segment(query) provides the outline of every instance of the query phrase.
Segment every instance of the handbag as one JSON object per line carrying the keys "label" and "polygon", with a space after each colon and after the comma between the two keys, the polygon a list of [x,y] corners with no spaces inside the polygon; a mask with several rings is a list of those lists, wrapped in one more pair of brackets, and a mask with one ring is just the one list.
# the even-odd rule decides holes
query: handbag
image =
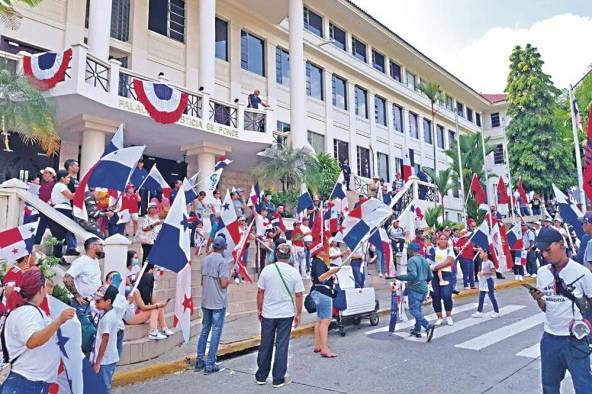
{"label": "handbag", "polygon": [[311,314],[316,312],[316,304],[311,295],[311,291],[310,293],[308,293],[304,300],[304,306],[308,313],[312,313]]}

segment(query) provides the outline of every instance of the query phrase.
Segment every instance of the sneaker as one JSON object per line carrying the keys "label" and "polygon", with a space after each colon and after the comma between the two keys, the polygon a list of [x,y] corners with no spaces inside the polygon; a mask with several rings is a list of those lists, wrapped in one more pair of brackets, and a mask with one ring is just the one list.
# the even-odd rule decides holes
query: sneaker
{"label": "sneaker", "polygon": [[194,368],[194,372],[197,372],[203,370],[205,367],[205,362],[202,360],[196,360],[196,362]]}
{"label": "sneaker", "polygon": [[426,338],[426,342],[431,342],[436,327],[435,325],[431,325],[427,328],[426,333],[427,337]]}
{"label": "sneaker", "polygon": [[452,289],[452,293],[456,295],[458,295],[460,292],[458,290],[454,289],[453,291]]}
{"label": "sneaker", "polygon": [[421,333],[413,330],[410,331],[410,336],[413,336],[417,338],[421,338]]}
{"label": "sneaker", "polygon": [[237,276],[234,280],[235,284],[238,285],[240,284],[240,280]]}
{"label": "sneaker", "polygon": [[382,278],[383,278],[383,274],[381,273],[379,273],[379,277]]}
{"label": "sneaker", "polygon": [[521,275],[519,275],[518,278],[519,281],[523,281],[524,279],[525,278]]}
{"label": "sneaker", "polygon": [[514,275],[514,280],[519,280],[519,275]]}
{"label": "sneaker", "polygon": [[446,317],[446,319],[447,325],[452,326],[453,326],[453,322],[452,317],[448,316],[450,317]]}
{"label": "sneaker", "polygon": [[496,318],[499,317],[499,313],[495,312],[492,312],[488,315],[492,318]]}
{"label": "sneaker", "polygon": [[256,384],[259,385],[266,385],[267,381],[268,380],[262,381],[260,381],[256,379]]}
{"label": "sneaker", "polygon": [[279,388],[287,385],[291,383],[292,383],[292,379],[286,376],[283,381],[283,382],[277,384],[273,384],[274,389],[275,388]]}
{"label": "sneaker", "polygon": [[64,255],[67,256],[80,256],[80,252],[77,252],[79,251],[72,249],[74,250],[67,250]]}
{"label": "sneaker", "polygon": [[168,337],[157,331],[152,331],[148,336],[149,339],[154,340],[160,340],[165,339]]}
{"label": "sneaker", "polygon": [[471,316],[474,318],[479,318],[483,317],[483,313],[478,311],[474,313]]}
{"label": "sneaker", "polygon": [[394,332],[390,332],[389,330],[388,335],[389,336],[394,336],[397,334]]}
{"label": "sneaker", "polygon": [[160,331],[163,335],[167,336],[167,337],[172,335],[174,334],[174,330],[173,332],[170,328],[165,328],[165,329]]}
{"label": "sneaker", "polygon": [[535,274],[534,272],[531,276],[532,278],[536,278],[537,276],[536,272]]}
{"label": "sneaker", "polygon": [[215,373],[224,371],[225,369],[225,367],[220,364],[217,364],[210,368],[205,367],[207,368],[204,369],[204,374],[207,375]]}
{"label": "sneaker", "polygon": [[440,326],[442,323],[442,319],[438,318],[434,323],[435,326]]}
{"label": "sneaker", "polygon": [[449,285],[450,282],[445,280],[441,280],[439,283],[440,286],[444,286]]}
{"label": "sneaker", "polygon": [[527,273],[523,276],[527,278],[531,276],[531,274]]}

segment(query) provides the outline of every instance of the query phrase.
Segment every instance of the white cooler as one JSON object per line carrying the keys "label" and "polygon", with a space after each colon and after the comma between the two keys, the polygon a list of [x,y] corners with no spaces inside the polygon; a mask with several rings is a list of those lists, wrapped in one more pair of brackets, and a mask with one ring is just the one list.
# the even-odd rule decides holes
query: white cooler
{"label": "white cooler", "polygon": [[371,312],[375,310],[375,289],[371,287],[363,288],[355,288],[355,283],[353,279],[353,275],[351,266],[342,266],[340,271],[337,274],[337,276],[340,288],[345,291],[347,308],[341,312],[341,316],[351,316]]}

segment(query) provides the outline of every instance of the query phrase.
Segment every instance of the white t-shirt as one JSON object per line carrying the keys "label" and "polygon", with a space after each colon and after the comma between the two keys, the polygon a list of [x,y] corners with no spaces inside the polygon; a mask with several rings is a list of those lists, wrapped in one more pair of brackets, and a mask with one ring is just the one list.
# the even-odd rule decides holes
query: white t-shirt
{"label": "white t-shirt", "polygon": [[[311,231],[311,229],[307,226],[301,223],[300,228],[303,234],[304,233],[310,233]],[[305,242],[312,242],[313,240],[312,234],[309,234],[305,236],[304,235],[303,240]]]}
{"label": "white t-shirt", "polygon": [[112,309],[104,313],[102,317],[99,319],[92,358],[93,362],[98,354],[102,339],[104,333],[109,335],[108,343],[101,361],[101,365],[107,365],[119,362],[119,356],[117,348],[117,334],[122,324],[122,317],[113,307]]}
{"label": "white t-shirt", "polygon": [[[445,249],[441,249],[438,247],[435,248],[435,263],[438,264],[444,261],[445,261],[446,258],[450,256],[454,259],[455,258],[455,254],[453,249],[450,245],[449,247]],[[440,271],[451,272],[452,268],[451,266],[448,266],[443,268]]]}
{"label": "white t-shirt", "polygon": [[73,277],[76,288],[81,296],[86,297],[92,296],[102,284],[101,279],[101,273],[98,260],[82,254],[80,257],[73,261],[71,266],[68,270],[67,273]]}
{"label": "white t-shirt", "polygon": [[292,297],[295,297],[295,293],[304,292],[304,285],[300,274],[295,268],[288,264],[281,262],[268,265],[261,272],[258,282],[258,288],[265,290],[262,314],[266,318],[287,318],[295,315],[295,306],[276,268],[276,264],[281,272],[288,289],[292,292]]}
{"label": "white t-shirt", "polygon": [[23,376],[29,380],[34,381],[52,381],[56,378],[60,360],[61,353],[57,344],[57,339],[55,334],[44,344],[33,349],[26,348],[26,343],[34,333],[43,329],[49,325],[53,320],[41,313],[39,309],[30,305],[24,305],[11,312],[5,323],[5,334],[6,344],[10,360],[23,353],[12,366],[12,371]]}
{"label": "white t-shirt", "polygon": [[337,258],[333,258],[334,256],[341,255],[341,249],[338,247],[331,247],[329,251],[330,260],[332,264],[334,264],[338,266],[341,266],[342,264],[342,260],[341,256]]}
{"label": "white t-shirt", "polygon": [[[569,335],[569,324],[572,319],[580,319],[581,315],[575,304],[572,313],[572,301],[560,294],[555,290],[555,282],[550,263],[539,268],[537,272],[537,288],[543,292],[546,305],[544,331],[552,335],[565,336]],[[574,284],[573,294],[577,297],[584,295],[588,297],[592,297],[592,273],[585,267],[570,259],[566,266],[559,271],[559,277],[568,285],[573,282],[579,277],[585,275]]]}
{"label": "white t-shirt", "polygon": [[57,182],[52,189],[51,196],[51,200],[54,208],[67,209],[72,209],[70,201],[64,196],[63,191],[69,190],[67,185],[61,182]]}

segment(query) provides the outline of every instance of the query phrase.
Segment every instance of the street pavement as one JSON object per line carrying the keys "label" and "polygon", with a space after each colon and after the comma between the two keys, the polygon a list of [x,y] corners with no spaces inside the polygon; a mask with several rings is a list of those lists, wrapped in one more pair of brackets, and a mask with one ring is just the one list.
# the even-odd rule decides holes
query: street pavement
{"label": "street pavement", "polygon": [[[398,323],[396,336],[387,336],[388,317],[382,317],[378,327],[370,327],[367,321],[347,328],[346,337],[340,337],[336,330],[330,333],[330,348],[339,355],[334,359],[324,359],[312,352],[312,336],[291,340],[288,372],[294,383],[279,389],[273,389],[269,378],[267,386],[256,386],[254,378],[256,367],[256,352],[222,361],[226,371],[210,375],[188,371],[113,390],[114,393],[176,393],[263,393],[280,391],[287,393],[320,393],[327,392],[350,393],[500,393],[541,393],[538,343],[542,334],[542,315],[526,291],[522,287],[498,292],[497,296],[500,307],[500,317],[494,319],[487,317],[479,319],[470,317],[476,308],[475,300],[465,299],[455,305],[454,325],[437,327],[432,343],[427,344],[424,339],[417,339],[407,335],[413,321]],[[569,376],[564,381],[561,393],[574,393]],[[426,315],[434,315],[431,306],[426,306]],[[485,312],[491,311],[491,305],[486,301]]]}

